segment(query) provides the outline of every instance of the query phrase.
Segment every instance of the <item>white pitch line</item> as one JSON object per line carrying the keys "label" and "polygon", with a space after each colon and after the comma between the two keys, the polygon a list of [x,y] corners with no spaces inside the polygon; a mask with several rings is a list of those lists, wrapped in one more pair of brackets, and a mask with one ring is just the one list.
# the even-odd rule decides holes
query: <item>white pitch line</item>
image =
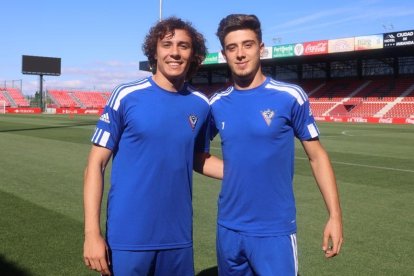
{"label": "white pitch line", "polygon": [[351,134],[348,134],[348,131],[342,131],[341,134],[345,136],[355,136]]}
{"label": "white pitch line", "polygon": [[[394,171],[406,172],[410,173],[414,173],[414,170],[403,169],[386,167],[379,166],[375,166],[362,164],[351,163],[336,161],[331,161],[331,163],[336,164],[347,165],[351,166],[364,167],[376,169],[380,169]],[[296,157],[296,159],[308,160],[307,159],[309,158],[300,157]]]}
{"label": "white pitch line", "polygon": [[[331,161],[331,163],[336,164],[346,165],[353,166],[371,168],[376,169],[380,169],[394,171],[406,172],[410,173],[414,173],[414,170],[403,169],[386,167],[379,166],[375,166],[362,164],[351,163],[345,162],[335,161]],[[299,157],[294,157],[297,159],[306,160],[309,158]],[[214,147],[210,147],[211,149],[220,150],[220,148]]]}

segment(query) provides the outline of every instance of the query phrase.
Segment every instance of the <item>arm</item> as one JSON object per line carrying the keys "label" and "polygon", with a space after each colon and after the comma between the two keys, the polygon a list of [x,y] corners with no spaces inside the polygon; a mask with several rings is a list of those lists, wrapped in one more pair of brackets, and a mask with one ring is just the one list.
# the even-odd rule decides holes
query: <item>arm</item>
{"label": "arm", "polygon": [[196,152],[194,155],[194,162],[193,166],[195,171],[206,176],[218,179],[222,179],[223,177],[223,161],[220,159],[207,153]]}
{"label": "arm", "polygon": [[[334,172],[327,153],[321,144],[319,140],[313,140],[309,141],[302,141],[303,147],[309,159],[312,171],[329,213],[329,218],[324,230],[322,248],[327,258],[333,257],[339,253],[343,240],[342,220],[342,216],[337,187]],[[332,248],[327,245],[331,244]]]}
{"label": "arm", "polygon": [[84,208],[85,230],[84,253],[84,259],[85,265],[91,269],[96,270],[102,273],[102,275],[110,275],[108,267],[108,248],[106,243],[101,234],[100,223],[100,217],[104,178],[104,172],[107,164],[112,154],[110,150],[99,146],[93,145],[89,155],[87,167],[85,168],[84,179]]}

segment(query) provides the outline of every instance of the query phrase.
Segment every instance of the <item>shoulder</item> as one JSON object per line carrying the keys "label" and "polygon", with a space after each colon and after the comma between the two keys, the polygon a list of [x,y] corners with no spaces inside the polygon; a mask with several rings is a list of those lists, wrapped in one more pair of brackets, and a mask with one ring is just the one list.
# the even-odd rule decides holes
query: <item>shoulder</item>
{"label": "shoulder", "polygon": [[209,101],[206,95],[203,93],[199,91],[190,85],[186,85],[188,86],[186,88],[189,93],[194,96],[200,99],[206,103],[207,104],[209,104]]}
{"label": "shoulder", "polygon": [[265,88],[283,93],[286,93],[289,97],[293,97],[298,103],[300,105],[304,104],[308,99],[307,95],[303,89],[299,86],[298,85],[285,82],[277,81],[271,78],[265,86]]}
{"label": "shoulder", "polygon": [[151,86],[152,86],[152,82],[150,81],[150,77],[148,77],[143,79],[119,85],[113,90],[107,104],[110,107],[116,110],[118,109],[122,99],[123,99],[128,95],[134,92],[142,91]]}
{"label": "shoulder", "polygon": [[230,86],[223,90],[220,90],[212,95],[209,100],[211,105],[223,98],[230,95],[234,88],[233,86]]}

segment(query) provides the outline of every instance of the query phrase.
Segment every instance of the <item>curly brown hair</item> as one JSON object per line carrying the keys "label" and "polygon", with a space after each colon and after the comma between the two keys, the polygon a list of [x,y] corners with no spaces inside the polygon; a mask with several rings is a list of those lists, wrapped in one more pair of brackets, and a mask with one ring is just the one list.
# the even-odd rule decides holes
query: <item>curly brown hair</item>
{"label": "curly brown hair", "polygon": [[222,46],[224,49],[224,40],[227,34],[233,31],[248,29],[254,31],[260,44],[262,41],[262,37],[261,24],[257,16],[252,14],[253,15],[243,14],[230,14],[221,20],[216,34],[219,39]]}
{"label": "curly brown hair", "polygon": [[193,56],[190,62],[189,70],[186,75],[186,80],[189,80],[194,75],[201,64],[205,58],[207,51],[205,44],[205,40],[204,36],[195,29],[190,22],[180,19],[176,17],[170,17],[159,22],[152,27],[150,29],[148,33],[145,38],[144,44],[142,45],[142,49],[144,53],[147,57],[152,71],[154,74],[156,71],[157,61],[155,57],[156,53],[158,40],[163,39],[166,35],[170,34],[174,35],[175,30],[182,30],[186,31],[192,40],[192,44]]}

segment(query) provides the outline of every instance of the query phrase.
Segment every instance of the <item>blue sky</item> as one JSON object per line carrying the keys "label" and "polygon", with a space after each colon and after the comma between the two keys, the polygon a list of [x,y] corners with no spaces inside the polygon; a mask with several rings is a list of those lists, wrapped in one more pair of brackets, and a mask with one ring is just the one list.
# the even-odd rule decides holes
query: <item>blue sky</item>
{"label": "blue sky", "polygon": [[[62,88],[111,90],[115,85],[142,77],[143,73],[138,70],[139,61],[145,61],[146,57],[142,53],[141,46],[149,28],[160,18],[160,0],[59,0],[10,0],[1,2],[0,35],[0,86],[20,85],[21,81],[24,94],[31,95],[39,88],[39,77],[35,75],[22,75],[21,70],[21,55],[56,57],[62,58],[62,75],[57,77],[51,76],[44,76],[44,89],[53,88]],[[354,36],[377,34],[388,32],[414,29],[414,0],[400,0],[306,1],[299,0],[291,1],[258,0],[254,1],[236,0],[211,0],[207,1],[187,0],[162,0],[162,17],[177,16],[189,21],[206,37],[209,52],[219,52],[220,48],[215,32],[220,19],[231,13],[243,13],[256,14],[262,22],[263,39],[266,46]]]}

